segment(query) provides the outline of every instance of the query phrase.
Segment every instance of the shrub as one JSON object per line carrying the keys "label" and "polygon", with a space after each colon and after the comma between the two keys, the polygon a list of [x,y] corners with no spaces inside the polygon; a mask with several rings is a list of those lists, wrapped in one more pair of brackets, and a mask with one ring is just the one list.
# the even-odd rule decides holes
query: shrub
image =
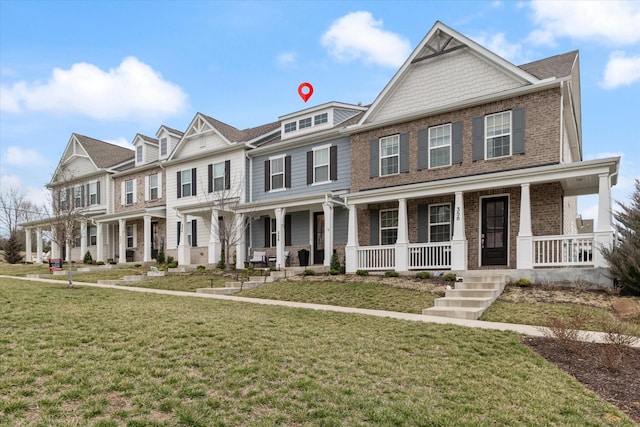
{"label": "shrub", "polygon": [[105,262],[103,261],[98,261],[94,264],[101,266],[101,265],[105,265]]}
{"label": "shrub", "polygon": [[87,251],[84,256],[83,261],[86,264],[93,264],[93,259],[91,254],[90,251]]}
{"label": "shrub", "polygon": [[340,262],[337,254],[335,253],[334,253],[331,258],[330,265],[330,269],[333,270],[337,271],[339,274],[341,267]]}
{"label": "shrub", "polygon": [[200,272],[204,272],[206,269],[207,268],[203,265],[198,265],[197,267],[197,271]]}
{"label": "shrub", "polygon": [[533,284],[528,279],[524,278],[520,278],[513,283],[515,286],[522,287],[529,287]]}
{"label": "shrub", "polygon": [[178,264],[178,262],[177,261],[173,261],[167,264],[168,268],[177,268]]}
{"label": "shrub", "polygon": [[6,262],[10,264],[15,264],[21,262],[23,258],[20,254],[21,246],[17,237],[14,232],[6,242],[4,246],[5,253],[4,256]]}
{"label": "shrub", "polygon": [[358,269],[356,272],[356,275],[361,276],[368,276],[369,274],[370,273],[366,270],[362,270]]}
{"label": "shrub", "polygon": [[221,270],[225,270],[226,266],[225,259],[225,255],[224,250],[222,250],[220,256],[220,258],[216,266],[216,268]]}
{"label": "shrub", "polygon": [[135,268],[139,268],[143,265],[138,263],[134,265]]}
{"label": "shrub", "polygon": [[310,276],[315,275],[315,271],[311,269],[305,269],[303,273],[303,276]]}
{"label": "shrub", "polygon": [[327,272],[331,275],[339,275],[340,273],[340,271],[333,269],[331,269]]}
{"label": "shrub", "polygon": [[109,264],[112,265],[116,265],[117,263],[116,261],[112,259],[112,260],[109,261]]}
{"label": "shrub", "polygon": [[449,282],[451,281],[455,282],[457,279],[457,277],[455,273],[447,273],[442,276],[442,280],[445,281]]}
{"label": "shrub", "polygon": [[416,278],[422,280],[430,279],[432,276],[432,274],[431,273],[427,271],[423,271],[416,274]]}
{"label": "shrub", "polygon": [[600,328],[604,333],[604,342],[607,344],[600,347],[601,351],[600,358],[602,364],[609,369],[616,370],[620,368],[623,358],[627,356],[632,346],[639,340],[638,335],[639,331],[637,327],[628,323],[623,322],[605,312],[598,322]]}
{"label": "shrub", "polygon": [[399,277],[399,273],[395,271],[391,270],[389,271],[385,271],[384,275],[386,276],[384,277]]}
{"label": "shrub", "polygon": [[161,247],[158,252],[156,259],[157,263],[160,265],[165,263],[165,256],[164,252],[163,247]]}
{"label": "shrub", "polygon": [[174,258],[171,256],[167,256],[166,259],[166,263],[168,264],[172,264],[174,262]]}
{"label": "shrub", "polygon": [[546,329],[542,329],[543,334],[548,337],[556,339],[561,346],[569,351],[579,355],[583,354],[585,350],[585,345],[582,339],[586,339],[588,334],[583,335],[581,331],[589,317],[588,311],[583,309],[575,313],[571,316],[553,318],[549,321]]}

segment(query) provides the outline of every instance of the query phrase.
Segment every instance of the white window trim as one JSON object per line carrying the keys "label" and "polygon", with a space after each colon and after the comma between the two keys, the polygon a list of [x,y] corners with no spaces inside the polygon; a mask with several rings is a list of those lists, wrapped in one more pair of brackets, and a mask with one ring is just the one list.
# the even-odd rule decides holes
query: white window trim
{"label": "white window trim", "polygon": [[[312,116],[308,116],[310,117],[305,117],[298,120],[298,130],[307,129],[313,127],[314,120]],[[305,122],[305,124],[308,120],[309,124],[308,125],[303,127],[301,122]]]}
{"label": "white window trim", "polygon": [[[313,164],[312,166],[313,170],[313,178],[312,185],[321,185],[326,184],[331,182],[331,144],[321,146],[312,148],[313,154]],[[316,181],[316,159],[315,155],[316,151],[325,150],[325,148],[328,152],[327,157],[327,164],[326,162],[327,170],[327,180],[323,181]],[[323,164],[319,166],[324,166]]]}
{"label": "white window trim", "polygon": [[[141,145],[137,145],[135,151],[135,161],[136,165],[139,165],[144,163],[144,155],[145,153],[144,144],[139,144]],[[138,149],[140,149],[140,159],[138,159]]]}
{"label": "white window trim", "polygon": [[383,212],[390,212],[395,211],[398,215],[399,217],[399,211],[396,207],[396,209],[384,209],[379,211],[378,213],[379,217],[378,218],[379,238],[378,243],[379,241],[379,245],[389,246],[394,244],[397,242],[390,243],[386,245],[382,243],[383,239],[382,238],[382,231],[385,230],[391,230],[395,229],[396,230],[396,234],[397,236],[398,229],[398,225],[397,223],[395,227],[383,227],[382,224],[382,216]]}
{"label": "white window trim", "polygon": [[[74,208],[78,208],[83,206],[82,193],[82,185],[77,185],[79,186],[74,186],[73,191],[73,206]],[[80,202],[78,205],[76,202],[78,199]]]}
{"label": "white window trim", "polygon": [[[323,113],[315,114],[313,117],[313,126],[319,126],[327,124],[329,121],[329,116],[328,112]],[[326,120],[320,123],[316,123],[316,118],[321,116],[325,116],[326,118]]]}
{"label": "white window trim", "polygon": [[[146,200],[153,201],[160,199],[160,173],[155,173],[157,174],[152,174],[145,177],[146,187],[147,187],[144,193],[148,195]],[[156,186],[154,187],[151,184],[151,178],[156,175]],[[152,198],[152,189],[156,188],[157,192],[157,196],[156,198]]]}
{"label": "white window trim", "polygon": [[[288,122],[283,124],[283,130],[285,134],[296,132],[298,129],[298,122],[296,121],[291,121],[293,122]],[[288,127],[293,127],[293,129],[288,129]]]}
{"label": "white window trim", "polygon": [[[512,156],[513,152],[513,119],[512,110],[502,111],[497,113],[486,115],[484,118],[484,148],[485,160],[488,160],[504,158]],[[508,155],[488,157],[488,138],[489,140],[487,122],[489,117],[491,117],[504,114],[509,114],[509,128],[510,130],[508,134],[502,134],[497,137],[509,136],[509,153]],[[496,134],[490,137],[492,138],[496,138]]]}
{"label": "white window trim", "polygon": [[[449,239],[447,242],[451,241],[453,230],[452,218],[453,214],[451,207],[451,203],[436,203],[428,205],[427,220],[428,224],[427,228],[428,234],[427,238],[429,243],[442,243],[440,242],[431,242],[431,227],[433,226],[449,224]],[[431,223],[431,208],[440,206],[449,206],[449,215],[450,215],[448,223]]]}
{"label": "white window trim", "polygon": [[[225,163],[223,160],[222,162],[218,162],[213,164],[212,169],[212,179],[213,189],[212,187],[213,192],[215,192],[224,191],[225,187]],[[222,165],[222,175],[220,176],[216,176],[216,166],[219,166],[217,165]],[[218,179],[222,178],[222,188],[220,189],[216,189],[216,178]]]}
{"label": "white window trim", "polygon": [[[452,164],[452,130],[451,123],[446,124],[430,127],[428,130],[428,169],[434,169],[451,166]],[[447,146],[445,145],[432,148],[431,145],[431,132],[443,127],[449,127],[449,142],[448,146],[449,150],[449,163],[447,164],[435,166],[431,166],[432,154],[432,150],[445,148]]]}
{"label": "white window trim", "polygon": [[[192,189],[193,183],[191,182],[192,180],[192,170],[190,167],[189,169],[183,170],[180,171],[181,177],[181,196],[184,197],[188,197],[193,195],[193,191]],[[188,195],[185,194],[184,187],[184,186],[188,184],[190,185],[190,191]],[[188,182],[189,183],[185,182],[184,176],[185,178],[185,171],[188,178]]]}
{"label": "white window trim", "polygon": [[[379,138],[378,146],[379,154],[379,176],[382,177],[392,176],[399,175],[400,171],[400,137],[399,133],[394,135],[391,135]],[[382,141],[389,138],[397,138],[398,151],[397,154],[392,155],[388,156],[382,156]],[[397,157],[398,161],[398,171],[394,173],[387,174],[383,174],[382,161],[383,158],[390,158],[392,157]]]}
{"label": "white window trim", "polygon": [[[269,179],[270,179],[269,185],[270,191],[268,192],[276,192],[285,191],[286,189],[285,176],[286,178],[286,161],[285,163],[286,153],[281,155],[275,156],[269,158],[270,166],[270,175]],[[274,177],[273,168],[273,161],[278,159],[282,159],[282,172],[277,173],[278,175],[282,174],[282,187],[274,189],[273,186],[273,175]]]}
{"label": "white window trim", "polygon": [[[124,183],[124,190],[125,194],[124,199],[124,204],[127,205],[131,205],[136,203],[136,179],[131,179],[129,180],[125,180]],[[128,192],[126,187],[128,182],[132,182],[132,188],[130,193],[129,191]],[[128,197],[127,197],[131,192],[132,198],[131,196],[132,202],[128,204]]]}
{"label": "white window trim", "polygon": [[[162,159],[163,158],[169,155],[168,149],[168,145],[169,145],[167,136],[165,137],[160,139],[160,150],[159,155]],[[165,148],[165,152],[163,155],[162,151],[163,139],[164,141]]]}
{"label": "white window trim", "polygon": [[270,247],[276,247],[277,243],[277,222],[275,218],[270,218]]}
{"label": "white window trim", "polygon": [[[97,243],[97,226],[93,226],[93,225],[88,227],[89,229],[89,237],[88,246],[96,246]],[[91,241],[92,237],[95,237],[96,243],[96,244],[92,244]],[[93,231],[94,233],[91,232]]]}
{"label": "white window trim", "polygon": [[[137,248],[137,224],[131,224],[125,226],[125,244],[127,245],[127,249]],[[133,246],[128,246],[129,238],[132,237]],[[128,232],[130,226],[132,230],[132,234],[131,237],[128,233]]]}
{"label": "white window trim", "polygon": [[[98,181],[94,181],[94,182],[89,183],[89,191],[88,200],[89,206],[98,205],[97,189],[98,185]],[[92,195],[95,195],[96,202],[94,203],[91,202]],[[95,191],[96,192],[92,192],[92,187],[94,187]]]}

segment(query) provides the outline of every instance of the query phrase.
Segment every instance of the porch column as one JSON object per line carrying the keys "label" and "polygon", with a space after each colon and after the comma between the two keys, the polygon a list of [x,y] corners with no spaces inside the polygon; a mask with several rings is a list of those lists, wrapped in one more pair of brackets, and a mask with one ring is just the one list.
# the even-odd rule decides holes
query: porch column
{"label": "porch column", "polygon": [[126,263],[126,219],[119,219],[119,256],[118,263]]}
{"label": "porch column", "polygon": [[42,228],[37,226],[36,231],[36,237],[37,253],[35,261],[37,263],[42,263],[43,261],[42,257],[43,247]]}
{"label": "porch column", "polygon": [[60,245],[58,241],[57,242],[58,237],[56,231],[56,225],[54,225],[51,229],[51,236],[52,234],[51,242],[51,247],[50,258],[53,259],[57,259],[61,258],[60,253]]}
{"label": "porch column", "polygon": [[236,223],[234,228],[235,230],[235,234],[234,239],[237,241],[235,249],[236,259],[236,269],[242,269],[246,268],[244,264],[246,260],[246,239],[245,214],[236,214],[235,219]]}
{"label": "porch column", "polygon": [[151,260],[151,215],[143,215],[144,232],[143,255],[143,262],[150,262]]}
{"label": "porch column", "polygon": [[25,228],[25,246],[26,258],[26,262],[33,262],[31,246],[32,242],[32,229],[30,228]]}
{"label": "porch column", "polygon": [[517,239],[517,269],[533,269],[533,240],[531,224],[530,186],[529,182],[524,184],[521,184],[521,199],[520,216],[519,231]]}
{"label": "porch column", "polygon": [[348,238],[345,250],[345,267],[346,273],[355,273],[358,267],[358,257],[357,253],[358,245],[358,233],[357,210],[356,205],[348,205],[349,212],[348,217]]}
{"label": "porch column", "polygon": [[187,240],[187,235],[185,231],[187,224],[187,217],[186,213],[181,215],[180,232],[180,242],[178,246],[178,264],[182,266],[190,264],[190,248],[189,243]]}
{"label": "porch column", "polygon": [[399,199],[398,214],[398,221],[397,238],[395,246],[395,271],[402,271],[400,272],[408,271],[408,231],[407,210],[406,199],[403,198]]}
{"label": "porch column", "polygon": [[467,270],[468,252],[468,247],[466,238],[465,227],[464,192],[455,192],[455,199],[453,229],[453,236],[451,242],[451,269],[453,270],[462,271]]}
{"label": "porch column", "polygon": [[104,246],[103,227],[102,223],[98,222],[96,224],[96,261],[100,261],[105,262],[104,251]]}
{"label": "porch column", "polygon": [[324,266],[329,267],[331,263],[331,259],[333,254],[333,227],[334,209],[333,204],[326,202],[323,205],[324,216],[325,220],[324,229]]}
{"label": "porch column", "polygon": [[601,248],[611,248],[613,241],[613,235],[611,227],[612,221],[610,185],[610,179],[609,174],[599,174],[598,212],[598,221],[596,230],[594,234],[594,239],[593,258],[595,267],[599,267],[606,268],[608,265],[601,252]]}
{"label": "porch column", "polygon": [[220,261],[221,253],[221,248],[219,224],[219,213],[217,209],[212,209],[210,216],[210,234],[208,246],[208,264],[216,264]]}
{"label": "porch column", "polygon": [[80,234],[81,234],[80,238],[81,244],[80,255],[80,259],[83,260],[85,255],[87,251],[87,223],[86,219],[82,219],[81,222]]}
{"label": "porch column", "polygon": [[285,208],[275,208],[276,226],[276,266],[279,268],[285,266],[284,247],[285,249],[284,222],[284,218],[286,210]]}

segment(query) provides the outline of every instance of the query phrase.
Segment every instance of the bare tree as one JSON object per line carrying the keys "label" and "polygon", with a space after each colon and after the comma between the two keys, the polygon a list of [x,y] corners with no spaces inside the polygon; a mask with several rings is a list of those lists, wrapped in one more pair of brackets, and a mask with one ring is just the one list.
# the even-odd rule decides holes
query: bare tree
{"label": "bare tree", "polygon": [[19,224],[36,218],[41,214],[42,208],[27,199],[26,194],[24,190],[14,186],[10,186],[0,191],[0,228],[9,236],[16,235],[19,230]]}

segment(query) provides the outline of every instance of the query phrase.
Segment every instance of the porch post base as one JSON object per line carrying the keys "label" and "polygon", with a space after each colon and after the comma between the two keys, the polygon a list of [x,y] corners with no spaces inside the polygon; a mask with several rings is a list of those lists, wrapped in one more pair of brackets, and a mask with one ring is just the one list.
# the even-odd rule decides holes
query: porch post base
{"label": "porch post base", "polygon": [[467,240],[451,240],[451,270],[467,270],[467,262],[468,258],[467,245]]}
{"label": "porch post base", "polygon": [[216,264],[220,261],[221,253],[221,243],[219,242],[209,242],[208,247],[208,263],[211,264]]}
{"label": "porch post base", "polygon": [[358,267],[357,252],[357,246],[345,246],[345,272],[349,274],[350,273],[352,274],[356,272]]}
{"label": "porch post base", "polygon": [[182,244],[178,246],[178,262],[179,266],[190,265],[190,246]]}
{"label": "porch post base", "polygon": [[400,243],[395,245],[395,271],[400,272],[408,272],[408,244],[404,243]]}
{"label": "porch post base", "polygon": [[517,269],[533,269],[533,236],[517,236]]}
{"label": "porch post base", "polygon": [[601,249],[604,248],[611,248],[613,244],[613,236],[612,232],[608,231],[602,232],[594,232],[594,242],[593,255],[594,267],[608,268],[608,265],[602,254]]}

